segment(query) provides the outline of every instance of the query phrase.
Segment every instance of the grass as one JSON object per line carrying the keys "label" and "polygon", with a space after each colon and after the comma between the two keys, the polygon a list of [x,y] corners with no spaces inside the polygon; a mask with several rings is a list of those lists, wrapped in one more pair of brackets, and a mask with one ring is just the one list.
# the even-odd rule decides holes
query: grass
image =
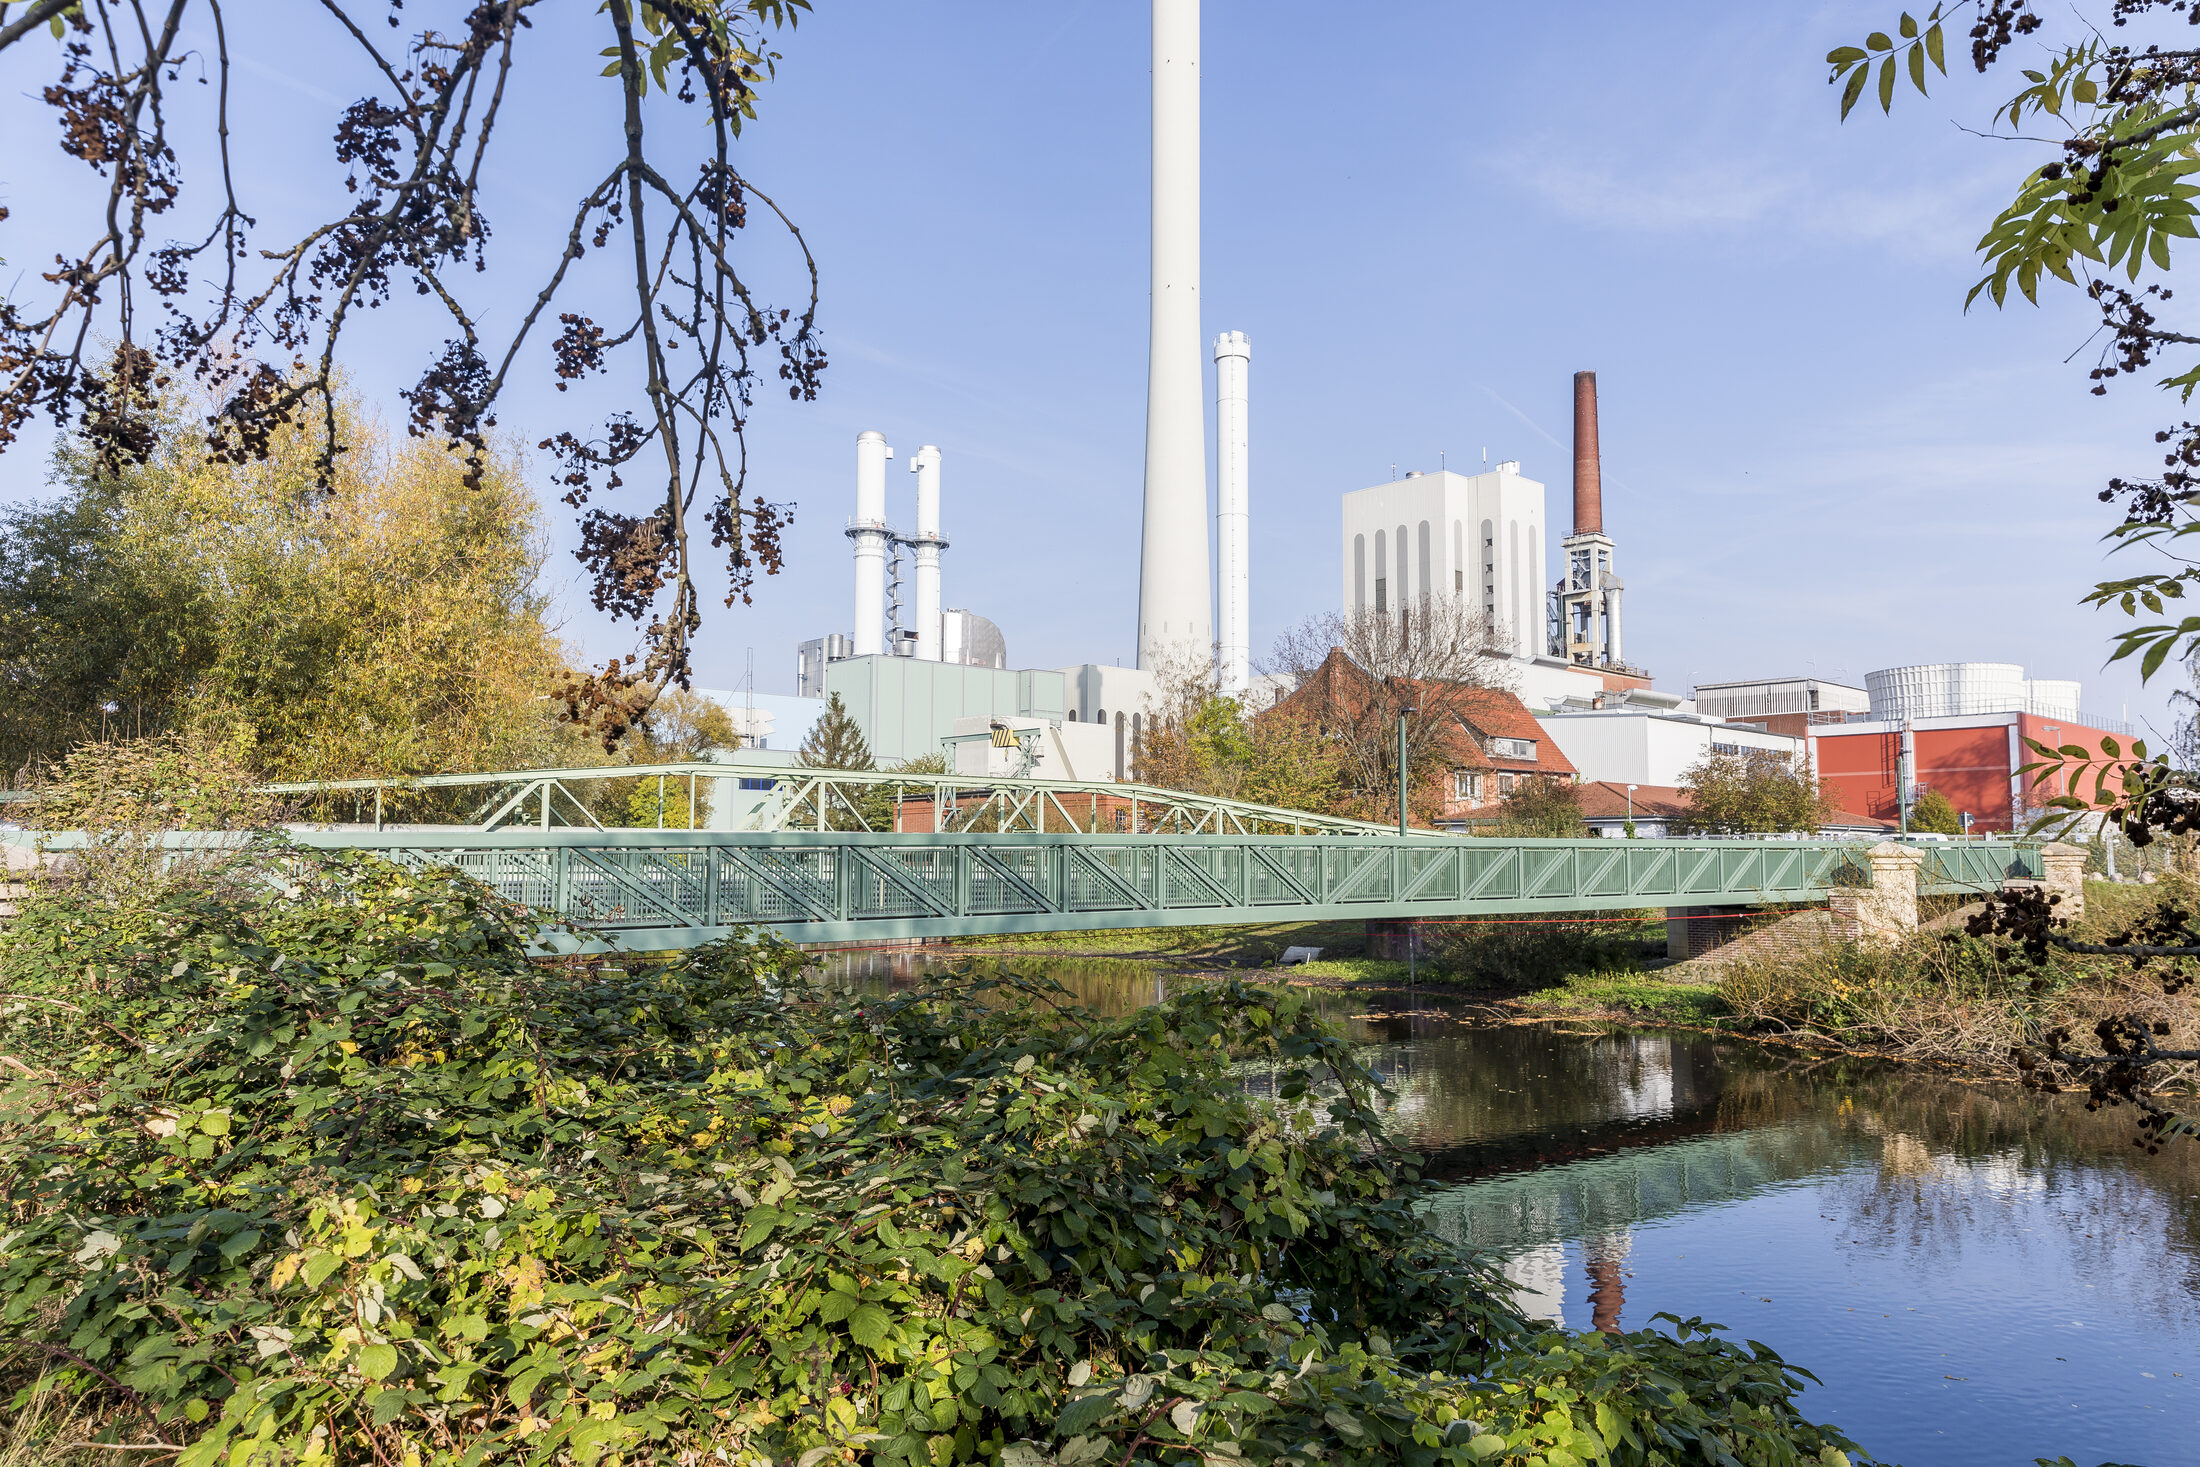
{"label": "grass", "polygon": [[1531,1011],[1584,1016],[1613,1016],[1651,1022],[1717,1027],[1733,1015],[1717,984],[1662,981],[1655,975],[1605,972],[1570,975],[1559,985],[1519,996],[1517,1006]]}

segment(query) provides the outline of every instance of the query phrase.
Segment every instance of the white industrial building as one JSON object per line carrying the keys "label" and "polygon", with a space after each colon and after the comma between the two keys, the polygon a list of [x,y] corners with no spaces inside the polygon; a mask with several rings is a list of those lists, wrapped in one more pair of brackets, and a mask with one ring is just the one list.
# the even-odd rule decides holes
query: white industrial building
{"label": "white industrial building", "polygon": [[1684,773],[1708,754],[1765,750],[1799,761],[1806,751],[1804,739],[1671,709],[1622,706],[1602,709],[1576,709],[1536,715],[1538,723],[1576,767],[1582,781],[1670,787],[1682,785]]}
{"label": "white industrial building", "polygon": [[1504,461],[1480,475],[1411,472],[1404,478],[1344,494],[1342,524],[1343,567],[1342,604],[1348,613],[1409,611],[1419,601],[1438,594],[1463,598],[1486,614],[1518,655],[1531,658],[1545,652],[1545,485],[1522,475],[1518,461]]}

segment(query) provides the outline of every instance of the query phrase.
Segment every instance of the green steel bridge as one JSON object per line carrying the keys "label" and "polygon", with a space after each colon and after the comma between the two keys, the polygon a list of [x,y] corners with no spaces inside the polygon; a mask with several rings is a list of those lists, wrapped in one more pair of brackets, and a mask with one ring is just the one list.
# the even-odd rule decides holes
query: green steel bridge
{"label": "green steel bridge", "polygon": [[[1458,837],[1135,785],[698,763],[273,786],[266,791],[328,810],[347,801],[374,821],[289,826],[299,846],[370,851],[412,868],[457,867],[514,900],[582,928],[587,938],[545,932],[547,945],[673,951],[758,927],[798,943],[851,943],[1100,929],[1556,913],[1654,907],[1808,904],[1869,881],[1864,844],[1815,840],[1522,840]],[[1922,847],[1921,893],[1983,892],[2043,874],[2037,843],[1970,841]],[[711,829],[607,828],[587,784],[634,780],[626,789],[688,785],[691,797],[711,781]],[[392,806],[421,797],[474,804],[467,824],[391,824]],[[20,831],[5,841],[63,853],[82,837]],[[176,836],[179,845],[224,838]]]}
{"label": "green steel bridge", "polygon": [[[613,945],[654,951],[698,945],[754,925],[798,943],[837,943],[1101,929],[1564,912],[1654,907],[1812,903],[1867,879],[1861,846],[1829,842],[1435,839],[1381,835],[1154,835],[1012,832],[899,835],[872,832],[498,831],[298,831],[292,837],[304,846],[375,851],[404,865],[457,867],[516,901],[570,919]],[[1980,843],[1925,849],[1924,892],[1981,892],[2041,874],[2037,846]]]}

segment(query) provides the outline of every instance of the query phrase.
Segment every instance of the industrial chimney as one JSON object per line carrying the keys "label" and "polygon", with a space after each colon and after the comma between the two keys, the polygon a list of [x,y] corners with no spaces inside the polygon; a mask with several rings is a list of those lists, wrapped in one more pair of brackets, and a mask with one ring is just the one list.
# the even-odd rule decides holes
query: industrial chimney
{"label": "industrial chimney", "polygon": [[1596,380],[1594,371],[1580,371],[1573,376],[1573,532],[1577,534],[1601,533],[1601,483]]}
{"label": "industrial chimney", "polygon": [[845,532],[854,543],[854,656],[878,655],[883,651],[885,558],[891,533],[885,518],[885,465],[893,453],[880,432],[867,429],[857,439],[857,480],[856,513]]}
{"label": "industrial chimney", "polygon": [[1219,621],[1217,655],[1221,691],[1230,697],[1243,693],[1250,685],[1249,568],[1249,423],[1248,402],[1249,342],[1242,332],[1227,332],[1217,338],[1214,347],[1217,401],[1217,503],[1216,522],[1219,560]]}
{"label": "industrial chimney", "polygon": [[916,658],[936,662],[942,659],[942,616],[940,555],[948,540],[940,533],[940,449],[930,444],[922,446],[911,459],[911,470],[917,477],[916,533],[904,542],[913,548],[915,560],[915,590]]}
{"label": "industrial chimney", "polygon": [[1614,541],[1602,529],[1600,450],[1595,373],[1584,371],[1574,374],[1574,436],[1573,533],[1565,539],[1566,575],[1553,594],[1554,653],[1575,664],[1641,675],[1625,663],[1622,633],[1623,580],[1616,574]]}
{"label": "industrial chimney", "polygon": [[1150,670],[1187,655],[1207,656],[1212,646],[1212,593],[1207,535],[1200,269],[1200,0],[1152,0],[1151,299],[1148,408],[1139,603],[1138,666]]}

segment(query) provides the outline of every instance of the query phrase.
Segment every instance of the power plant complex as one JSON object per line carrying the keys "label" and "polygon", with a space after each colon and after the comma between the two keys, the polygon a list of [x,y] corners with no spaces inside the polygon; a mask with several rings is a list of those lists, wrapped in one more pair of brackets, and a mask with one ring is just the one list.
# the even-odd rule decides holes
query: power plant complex
{"label": "power plant complex", "polygon": [[[1597,374],[1580,370],[1572,379],[1571,523],[1554,548],[1544,485],[1510,458],[1470,473],[1417,470],[1341,494],[1339,610],[1347,623],[1372,616],[1472,642],[1512,712],[1491,712],[1484,758],[1461,770],[1439,820],[1475,824],[1524,778],[1576,780],[1590,828],[1614,836],[1635,827],[1634,813],[1676,809],[1683,772],[1705,756],[1762,754],[1811,764],[1862,832],[1900,824],[1929,788],[1961,799],[1967,827],[2011,829],[2046,795],[2023,788],[2024,741],[2083,742],[2121,723],[2079,715],[2077,683],[2028,677],[2013,663],[1928,664],[1870,673],[1865,688],[1793,676],[1701,685],[1688,696],[1656,690],[1650,673],[1628,659],[1618,547],[1605,515]],[[900,519],[889,513],[888,468],[896,453],[881,430],[864,430],[855,440],[851,631],[814,637],[798,649],[795,696],[723,694],[756,758],[787,758],[830,697],[839,696],[881,764],[944,756],[952,773],[1129,780],[1141,731],[1164,685],[1192,674],[1259,709],[1293,690],[1255,675],[1252,660],[1250,339],[1236,330],[1205,339],[1201,307],[1200,0],[1152,0],[1150,320],[1134,667],[1092,662],[1048,669],[1012,668],[1003,630],[975,611],[950,605],[940,446],[923,444],[908,457],[914,504]],[[1214,492],[1209,511],[1203,351],[1214,361]]]}

